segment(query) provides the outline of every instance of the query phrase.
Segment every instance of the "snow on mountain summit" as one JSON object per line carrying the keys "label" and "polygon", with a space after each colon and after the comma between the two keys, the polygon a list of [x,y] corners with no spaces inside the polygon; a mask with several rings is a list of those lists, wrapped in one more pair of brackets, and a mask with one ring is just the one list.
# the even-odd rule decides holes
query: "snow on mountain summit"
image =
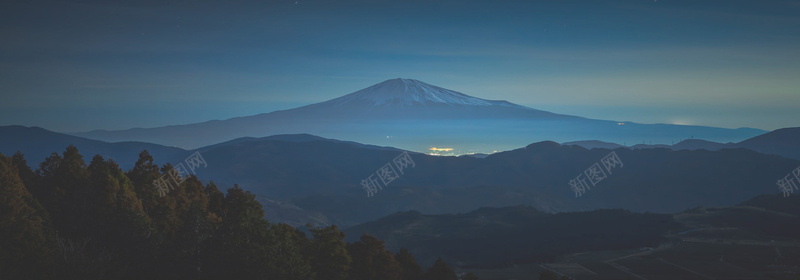
{"label": "snow on mountain summit", "polygon": [[409,106],[414,105],[423,105],[434,104],[470,106],[489,106],[493,105],[508,106],[518,106],[505,101],[492,101],[474,97],[450,90],[432,85],[416,80],[399,78],[388,80],[383,82],[344,96],[325,102],[330,104],[369,103],[376,106],[381,105]]}

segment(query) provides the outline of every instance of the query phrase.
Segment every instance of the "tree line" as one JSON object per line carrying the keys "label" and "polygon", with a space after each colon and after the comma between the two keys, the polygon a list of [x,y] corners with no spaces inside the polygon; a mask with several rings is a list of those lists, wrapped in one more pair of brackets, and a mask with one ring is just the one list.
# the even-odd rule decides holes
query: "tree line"
{"label": "tree line", "polygon": [[[8,279],[210,279],[395,280],[458,280],[452,268],[440,259],[425,271],[408,250],[402,249],[395,253],[388,251],[381,240],[366,234],[350,245],[344,241],[345,234],[334,225],[309,228],[310,235],[290,225],[265,221],[263,209],[253,194],[235,185],[224,193],[212,182],[205,185],[192,175],[161,197],[152,182],[174,169],[169,163],[159,167],[147,151],[142,151],[133,168],[125,172],[112,160],[95,155],[87,165],[76,147],[70,146],[61,154],[53,153],[33,171],[19,151],[10,157],[0,154],[0,275]],[[462,279],[478,279],[472,273]]]}

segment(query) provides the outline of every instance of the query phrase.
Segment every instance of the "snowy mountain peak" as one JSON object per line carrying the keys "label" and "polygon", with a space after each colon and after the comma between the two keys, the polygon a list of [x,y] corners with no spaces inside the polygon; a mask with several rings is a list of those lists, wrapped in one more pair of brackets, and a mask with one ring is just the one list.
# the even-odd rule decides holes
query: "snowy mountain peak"
{"label": "snowy mountain peak", "polygon": [[405,79],[399,78],[385,81],[353,93],[331,100],[325,103],[343,104],[350,103],[369,103],[373,105],[398,105],[402,106],[419,105],[440,104],[454,106],[488,106],[495,105],[508,106],[513,104],[503,101],[492,101],[474,97],[412,79]]}

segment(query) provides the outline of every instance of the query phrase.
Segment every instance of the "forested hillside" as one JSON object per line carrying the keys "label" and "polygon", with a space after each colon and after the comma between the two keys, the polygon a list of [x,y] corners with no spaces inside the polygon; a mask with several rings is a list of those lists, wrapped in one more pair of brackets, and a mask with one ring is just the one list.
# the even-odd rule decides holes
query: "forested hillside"
{"label": "forested hillside", "polygon": [[170,188],[160,191],[155,186],[155,181],[174,175],[172,165],[156,166],[147,151],[142,151],[134,167],[125,173],[114,161],[95,155],[87,165],[77,148],[70,146],[61,154],[54,153],[32,171],[21,152],[10,157],[0,154],[0,271],[3,279],[323,279],[359,280],[376,279],[452,279],[456,274],[440,260],[425,273],[408,251],[403,250],[395,254],[386,250],[382,241],[368,235],[362,236],[360,240],[349,244],[344,241],[345,235],[336,226],[309,228],[310,237],[300,230],[285,224],[275,224],[263,219],[264,213],[254,195],[235,186],[222,193],[213,182],[203,185],[196,177],[176,178]]}

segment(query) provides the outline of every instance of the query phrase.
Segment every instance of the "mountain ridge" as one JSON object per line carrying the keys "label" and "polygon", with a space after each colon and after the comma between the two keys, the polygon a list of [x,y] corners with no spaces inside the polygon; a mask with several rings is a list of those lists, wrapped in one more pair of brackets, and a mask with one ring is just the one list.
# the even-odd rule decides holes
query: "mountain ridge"
{"label": "mountain ridge", "polygon": [[392,103],[392,101],[400,101],[400,105],[412,105],[412,103],[418,103],[423,104],[428,102],[452,105],[466,105],[481,106],[500,105],[521,106],[505,101],[492,101],[471,96],[451,90],[432,85],[413,79],[396,78],[379,83],[369,87],[344,96],[321,103],[339,104],[361,100],[368,100],[373,102],[373,105],[380,105],[386,103]]}
{"label": "mountain ridge", "polygon": [[[618,209],[605,209],[586,212],[558,213],[545,213],[526,206],[486,207],[459,214],[424,214],[418,211],[402,211],[344,229],[348,240],[354,240],[362,234],[369,234],[385,241],[388,249],[407,248],[419,260],[430,260],[441,257],[464,268],[480,268],[496,279],[516,279],[517,266],[531,265],[537,267],[544,262],[554,263],[549,267],[564,268],[561,273],[574,273],[582,279],[627,279],[628,274],[607,265],[611,258],[642,266],[643,261],[679,256],[696,261],[704,266],[711,263],[722,263],[720,256],[724,255],[725,270],[709,265],[705,275],[718,275],[720,279],[731,279],[729,272],[734,264],[749,268],[736,273],[779,272],[789,266],[773,265],[779,257],[795,263],[796,255],[780,254],[798,245],[800,196],[784,197],[775,194],[756,196],[738,204],[720,208],[697,208],[666,214],[639,213]],[[692,279],[694,271],[679,270],[683,275],[658,265],[648,266],[648,279]],[[592,275],[581,274],[580,270],[569,270],[577,263],[597,273]],[[762,256],[763,267],[754,265],[753,256]],[[649,277],[665,271],[672,271],[667,277]],[[497,274],[510,274],[501,278]],[[644,268],[637,266],[637,273]],[[508,269],[511,263],[515,269]]]}
{"label": "mountain ridge", "polygon": [[[265,203],[274,206],[270,213],[285,215],[296,223],[301,216],[324,213],[313,221],[334,221],[343,226],[375,219],[384,214],[413,209],[429,213],[459,213],[483,206],[498,207],[521,204],[531,205],[545,212],[579,211],[622,207],[636,211],[674,212],[702,205],[711,207],[729,205],[759,194],[779,192],[774,182],[799,164],[797,160],[762,154],[743,148],[715,151],[672,151],[664,149],[629,149],[621,148],[614,150],[626,165],[578,199],[569,188],[569,181],[612,151],[563,145],[550,141],[539,142],[509,151],[496,153],[481,159],[472,157],[441,157],[410,153],[416,166],[373,197],[366,198],[360,182],[399,155],[402,150],[322,138],[310,135],[287,135],[261,139],[249,138],[198,148],[208,165],[196,174],[202,180],[212,180],[222,189],[238,184],[267,201],[283,201],[289,204]],[[9,154],[26,144],[37,142],[24,140],[24,133],[5,133],[12,130],[0,126],[0,141]],[[64,151],[66,144],[54,137],[39,137],[41,155]],[[171,154],[149,150],[157,162],[180,162],[192,152],[173,148],[179,153]],[[75,145],[89,159],[98,149],[91,146],[126,146],[123,144],[86,140]],[[141,150],[121,150],[127,159],[112,157],[123,165],[133,163]],[[32,152],[22,149],[34,169],[44,158],[31,157]],[[17,142],[9,141],[12,135],[17,135]]]}
{"label": "mountain ridge", "polygon": [[624,142],[635,143],[647,141],[664,143],[693,136],[714,141],[741,141],[767,132],[755,129],[731,129],[697,126],[625,123],[606,120],[598,120],[544,111],[508,102],[483,99],[411,79],[391,79],[337,98],[296,108],[248,116],[183,125],[110,131],[96,131],[77,133],[71,135],[110,142],[129,141],[133,140],[192,149],[219,143],[243,137],[263,137],[271,135],[306,133],[324,137],[380,146],[388,146],[420,152],[435,146],[452,146],[461,153],[488,153],[493,151],[513,149],[534,142],[549,140],[563,142],[590,139],[609,142]]}
{"label": "mountain ridge", "polygon": [[358,103],[361,101],[371,101],[373,106],[378,106],[391,104],[401,106],[440,104],[451,106],[497,106],[536,111],[543,111],[510,102],[506,100],[490,100],[468,95],[460,92],[433,85],[414,79],[397,78],[385,81],[346,95],[326,101],[317,104],[333,104],[342,105],[348,103]]}
{"label": "mountain ridge", "polygon": [[800,127],[778,129],[737,143],[721,143],[709,141],[701,139],[686,139],[672,145],[661,144],[653,145],[639,144],[632,146],[625,146],[617,144],[593,140],[565,142],[561,145],[577,145],[588,149],[599,148],[621,148],[640,149],[665,148],[678,151],[681,150],[702,150],[715,151],[723,149],[727,149],[744,148],[766,154],[778,155],[783,157],[800,160]]}
{"label": "mountain ridge", "polygon": [[388,80],[337,98],[292,109],[274,112],[277,116],[304,119],[308,116],[321,117],[327,119],[365,118],[385,121],[398,119],[413,120],[454,119],[493,119],[516,118],[553,119],[583,119],[582,117],[558,114],[516,104],[503,100],[488,100],[468,95],[422,82],[417,80],[397,78]]}
{"label": "mountain ridge", "polygon": [[[147,150],[160,156],[154,162],[159,163],[164,163],[169,159],[190,154],[187,150],[150,143],[134,141],[130,141],[111,143],[55,132],[39,127],[29,127],[18,125],[0,126],[0,152],[10,156],[17,151],[21,151],[29,162],[37,164],[54,152],[62,152],[67,146],[72,145],[82,149],[82,153],[89,157],[99,153],[107,159],[112,159],[125,168],[132,167],[140,151]],[[34,169],[38,166],[30,166]]]}

